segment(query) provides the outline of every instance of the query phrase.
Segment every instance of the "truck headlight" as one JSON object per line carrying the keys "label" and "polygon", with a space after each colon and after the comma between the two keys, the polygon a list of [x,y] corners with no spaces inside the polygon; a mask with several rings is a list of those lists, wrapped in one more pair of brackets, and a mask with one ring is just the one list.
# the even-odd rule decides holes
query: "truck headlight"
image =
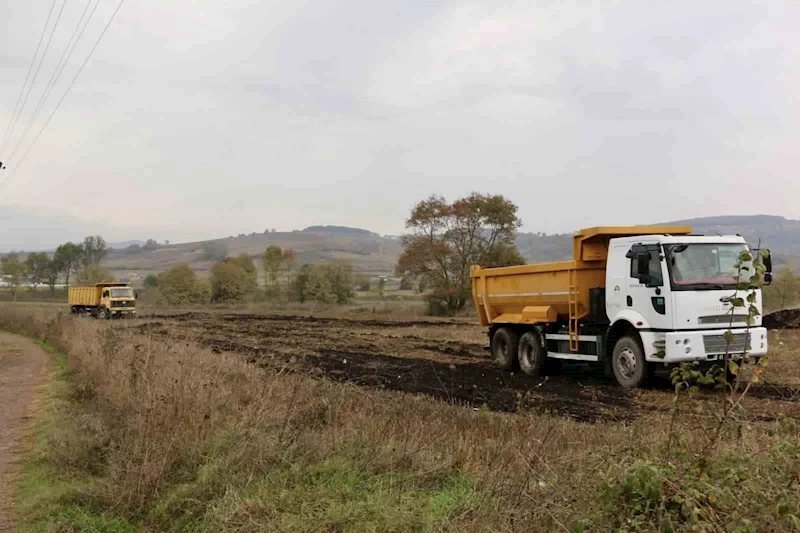
{"label": "truck headlight", "polygon": [[683,343],[685,344],[683,345],[688,345],[690,343],[690,339],[686,338],[687,339],[684,339]]}
{"label": "truck headlight", "polygon": [[685,353],[688,355],[689,354],[691,354],[692,349],[690,349],[692,348],[687,346],[685,349]]}

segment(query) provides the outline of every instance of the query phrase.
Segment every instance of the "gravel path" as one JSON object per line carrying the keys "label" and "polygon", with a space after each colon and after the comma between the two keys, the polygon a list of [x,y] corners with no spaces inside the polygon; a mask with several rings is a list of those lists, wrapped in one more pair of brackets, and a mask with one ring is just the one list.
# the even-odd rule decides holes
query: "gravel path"
{"label": "gravel path", "polygon": [[27,339],[0,332],[0,533],[10,532],[14,529],[13,520],[13,477],[18,469],[17,459],[23,448],[23,434],[34,410],[39,402],[42,385],[47,381],[51,365],[50,357],[43,349]]}

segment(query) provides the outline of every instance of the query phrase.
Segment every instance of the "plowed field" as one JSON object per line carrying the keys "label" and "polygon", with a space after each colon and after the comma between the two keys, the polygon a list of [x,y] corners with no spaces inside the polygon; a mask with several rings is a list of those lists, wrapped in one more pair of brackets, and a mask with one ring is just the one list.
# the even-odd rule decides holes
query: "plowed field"
{"label": "plowed field", "polygon": [[[419,321],[405,322],[233,314],[190,313],[176,316],[151,316],[135,327],[142,333],[156,338],[169,337],[197,343],[217,351],[237,352],[253,364],[275,371],[298,372],[360,386],[427,395],[431,398],[472,407],[511,412],[526,411],[545,412],[589,422],[601,420],[631,420],[646,412],[671,409],[673,395],[668,376],[656,377],[648,387],[638,390],[624,390],[603,376],[602,368],[567,362],[553,375],[534,377],[498,370],[482,349],[486,338],[483,328],[468,323]],[[772,419],[779,413],[800,418],[800,370],[795,362],[800,351],[800,336],[795,332],[773,333],[774,359],[764,382],[754,385],[747,403],[749,410],[759,418]]]}

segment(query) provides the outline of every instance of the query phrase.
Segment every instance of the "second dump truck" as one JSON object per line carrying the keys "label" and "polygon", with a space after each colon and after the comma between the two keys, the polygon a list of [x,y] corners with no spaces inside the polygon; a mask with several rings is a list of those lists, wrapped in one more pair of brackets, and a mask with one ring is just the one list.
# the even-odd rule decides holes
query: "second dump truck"
{"label": "second dump truck", "polygon": [[[732,310],[730,301],[737,288],[737,263],[747,244],[741,236],[696,236],[685,226],[662,226],[658,227],[598,227],[581,230],[573,238],[573,260],[567,261],[497,268],[471,267],[473,301],[482,325],[489,327],[490,349],[494,360],[505,370],[517,365],[526,374],[537,374],[552,360],[573,360],[604,363],[623,387],[637,387],[646,379],[653,366],[690,361],[711,362],[721,359],[726,352],[733,358],[764,356],[768,349],[767,331],[761,324],[761,316],[748,328],[746,309]],[[761,289],[756,289],[756,306],[762,310]],[[767,253],[764,263],[770,280],[771,261]],[[730,344],[724,335],[730,328],[734,336]]]}
{"label": "second dump truck", "polygon": [[69,287],[68,300],[72,314],[89,315],[99,319],[108,319],[114,317],[124,317],[133,318],[136,314],[136,302],[134,290],[125,283],[100,283],[93,286],[83,287]]}

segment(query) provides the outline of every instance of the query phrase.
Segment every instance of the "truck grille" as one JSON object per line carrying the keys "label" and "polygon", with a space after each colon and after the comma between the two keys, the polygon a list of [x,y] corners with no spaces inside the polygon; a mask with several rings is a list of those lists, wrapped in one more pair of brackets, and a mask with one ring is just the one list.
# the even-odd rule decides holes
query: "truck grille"
{"label": "truck grille", "polygon": [[132,307],[136,306],[134,301],[114,301],[116,302],[112,302],[112,308],[119,308]]}
{"label": "truck grille", "polygon": [[[726,314],[724,315],[715,315],[699,317],[698,322],[700,324],[727,324],[731,323],[731,314]],[[748,315],[737,314],[733,316],[733,323],[746,323]]]}
{"label": "truck grille", "polygon": [[708,335],[703,337],[704,346],[706,354],[715,354],[734,353],[743,353],[749,348],[750,342],[750,335],[747,333],[734,334],[734,339],[728,346],[728,342],[723,335]]}

